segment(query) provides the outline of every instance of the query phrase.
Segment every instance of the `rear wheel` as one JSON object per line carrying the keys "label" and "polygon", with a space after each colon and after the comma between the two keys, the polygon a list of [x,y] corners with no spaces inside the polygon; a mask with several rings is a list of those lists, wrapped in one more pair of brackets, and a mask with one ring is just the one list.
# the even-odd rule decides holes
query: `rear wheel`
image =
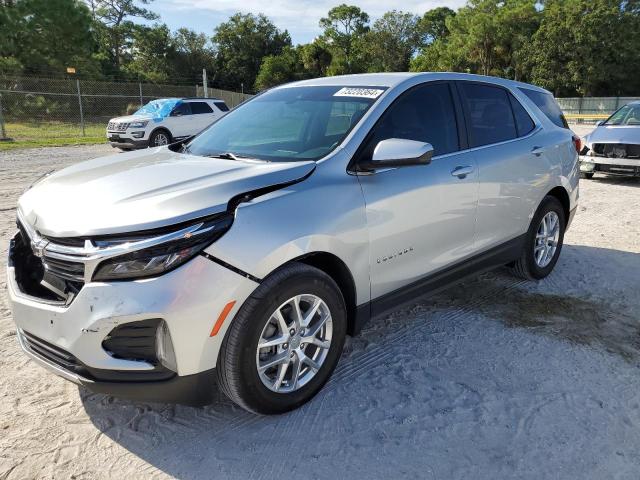
{"label": "rear wheel", "polygon": [[282,413],[298,407],[312,398],[321,388],[331,375],[341,354],[346,332],[346,311],[342,294],[333,280],[321,270],[302,264],[294,263],[284,267],[265,279],[244,304],[234,319],[226,335],[221,348],[217,370],[220,387],[229,398],[244,408],[256,413],[267,414]]}
{"label": "rear wheel", "polygon": [[545,196],[532,220],[529,230],[526,235],[525,245],[521,256],[513,265],[514,272],[519,276],[526,279],[539,280],[550,274],[556,264],[562,248],[566,221],[563,206],[557,198],[552,196]]}
{"label": "rear wheel", "polygon": [[153,132],[149,139],[149,146],[154,147],[168,145],[171,141],[171,134],[165,130],[161,129]]}

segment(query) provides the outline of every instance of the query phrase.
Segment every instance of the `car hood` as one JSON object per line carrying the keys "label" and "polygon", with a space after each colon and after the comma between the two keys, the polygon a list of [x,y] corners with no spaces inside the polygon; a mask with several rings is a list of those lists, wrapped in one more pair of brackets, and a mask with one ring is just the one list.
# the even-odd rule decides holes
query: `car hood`
{"label": "car hood", "polygon": [[585,138],[588,144],[599,143],[613,143],[636,144],[640,144],[640,127],[636,126],[598,126],[592,133],[588,134]]}
{"label": "car hood", "polygon": [[230,199],[238,195],[262,188],[290,183],[304,178],[315,169],[315,162],[258,162],[219,159],[182,154],[161,147],[137,152],[124,153],[95,159],[63,169],[40,180],[22,195],[18,203],[19,215],[42,234],[54,237],[69,237],[131,232],[161,227],[224,211]]}
{"label": "car hood", "polygon": [[128,123],[142,121],[148,121],[153,120],[153,116],[146,114],[141,114],[137,115],[131,115],[113,118],[109,121],[120,123]]}

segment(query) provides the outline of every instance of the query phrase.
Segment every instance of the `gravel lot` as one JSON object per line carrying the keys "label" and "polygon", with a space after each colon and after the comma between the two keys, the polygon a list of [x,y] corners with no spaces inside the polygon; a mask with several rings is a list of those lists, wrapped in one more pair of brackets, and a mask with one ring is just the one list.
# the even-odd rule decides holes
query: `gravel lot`
{"label": "gravel lot", "polygon": [[[87,392],[41,369],[20,352],[5,294],[0,294],[0,479],[65,478],[312,478],[515,478],[638,479],[640,464],[640,180],[602,179],[581,182],[581,204],[555,272],[539,284],[518,281],[505,269],[467,281],[433,298],[419,299],[388,316],[372,321],[361,335],[347,342],[346,352],[332,380],[314,401],[293,413],[277,417],[257,417],[236,408],[224,398],[205,408],[136,403]],[[6,286],[4,262],[9,235],[14,231],[15,201],[25,187],[48,170],[113,151],[107,146],[38,149],[0,154],[0,254],[3,259],[0,284]]]}

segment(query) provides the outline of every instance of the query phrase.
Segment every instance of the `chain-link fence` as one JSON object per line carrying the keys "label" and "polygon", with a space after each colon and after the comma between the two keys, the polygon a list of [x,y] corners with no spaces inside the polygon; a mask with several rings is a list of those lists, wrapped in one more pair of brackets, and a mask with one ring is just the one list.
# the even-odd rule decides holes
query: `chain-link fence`
{"label": "chain-link fence", "polygon": [[558,102],[568,120],[577,123],[594,123],[599,120],[603,120],[607,118],[620,107],[632,101],[640,100],[640,97],[575,97],[573,98],[557,98]]}
{"label": "chain-link fence", "polygon": [[[53,79],[26,77],[0,76],[0,138],[10,138],[17,142],[26,142],[35,141],[44,143],[67,139],[77,139],[81,141],[104,140],[104,129],[109,119],[132,113],[153,99],[171,97],[201,97],[204,91],[202,85],[164,85],[140,83],[109,82],[69,78]],[[231,109],[252,95],[209,88],[209,95],[223,99]]]}

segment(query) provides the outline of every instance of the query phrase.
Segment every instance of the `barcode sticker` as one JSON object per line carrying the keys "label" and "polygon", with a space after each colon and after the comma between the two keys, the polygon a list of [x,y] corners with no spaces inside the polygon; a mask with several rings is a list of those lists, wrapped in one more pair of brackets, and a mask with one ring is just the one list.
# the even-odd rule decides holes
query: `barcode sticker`
{"label": "barcode sticker", "polygon": [[334,96],[342,96],[366,98],[374,99],[381,95],[385,91],[381,89],[370,88],[348,87],[344,87],[334,94]]}

